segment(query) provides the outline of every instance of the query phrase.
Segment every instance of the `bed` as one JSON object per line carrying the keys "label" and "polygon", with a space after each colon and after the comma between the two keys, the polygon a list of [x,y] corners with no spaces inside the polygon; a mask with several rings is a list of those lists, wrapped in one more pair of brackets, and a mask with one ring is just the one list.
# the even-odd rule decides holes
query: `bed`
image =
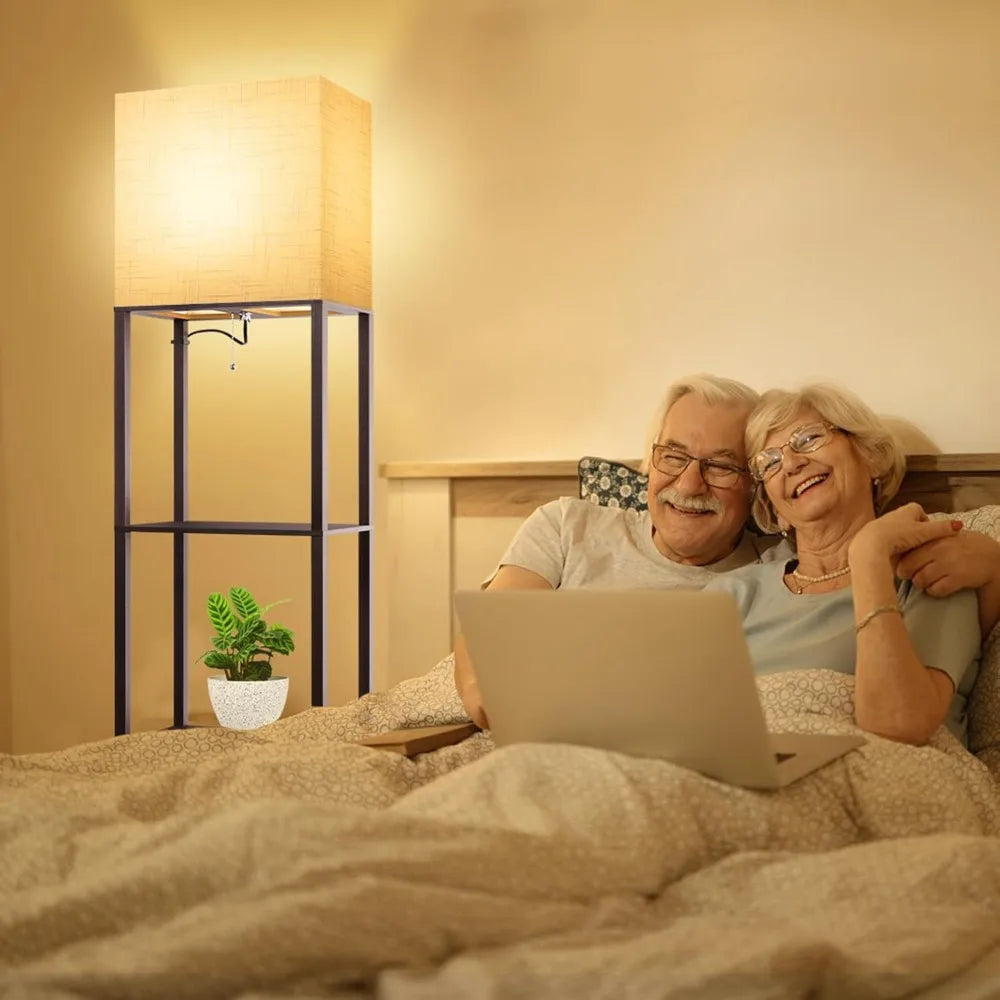
{"label": "bed", "polygon": [[[1000,645],[994,631],[970,705],[970,754],[943,729],[923,748],[869,738],[864,747],[780,792],[753,792],[722,785],[673,765],[576,747],[523,745],[494,750],[487,732],[412,759],[358,745],[366,734],[462,720],[447,656],[424,674],[342,707],[308,710],[250,734],[211,729],[136,734],[44,755],[0,758],[0,995],[16,997],[370,997],[415,1000],[480,997],[991,997],[1000,993]],[[759,679],[761,698],[771,728],[836,732],[852,729],[852,678],[826,671],[801,671]],[[987,504],[960,514],[968,527],[1000,539],[1000,506]]]}

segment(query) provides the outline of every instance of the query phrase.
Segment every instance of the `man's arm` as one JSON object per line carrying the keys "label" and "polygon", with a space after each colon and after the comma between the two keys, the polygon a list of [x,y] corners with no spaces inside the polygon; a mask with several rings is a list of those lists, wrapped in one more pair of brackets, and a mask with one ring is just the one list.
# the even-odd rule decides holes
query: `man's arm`
{"label": "man's arm", "polygon": [[[463,636],[459,633],[455,638],[454,659],[454,675],[456,687],[469,718],[477,725],[484,729],[489,727],[488,719],[484,709],[478,684]],[[551,585],[545,578],[530,570],[515,565],[502,565],[485,590],[532,589],[553,589]]]}
{"label": "man's arm", "polygon": [[946,597],[962,589],[977,589],[981,633],[984,640],[1000,617],[1000,543],[980,532],[964,530],[954,535],[928,542],[909,551],[900,560],[896,568],[897,577],[910,580],[933,597]]}

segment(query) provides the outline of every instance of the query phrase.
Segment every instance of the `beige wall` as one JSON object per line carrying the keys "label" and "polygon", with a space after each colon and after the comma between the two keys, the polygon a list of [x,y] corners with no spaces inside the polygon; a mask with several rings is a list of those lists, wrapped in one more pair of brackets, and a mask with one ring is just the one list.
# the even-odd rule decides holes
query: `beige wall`
{"label": "beige wall", "polygon": [[[848,382],[880,409],[911,421],[943,450],[1000,451],[993,401],[1000,352],[996,238],[1000,213],[996,101],[1000,78],[1000,9],[989,0],[848,2],[609,0],[197,0],[10,0],[0,6],[0,191],[6,228],[1,265],[5,319],[0,327],[0,570],[0,625],[10,678],[0,672],[0,702],[12,701],[14,749],[38,750],[110,734],[112,626],[111,445],[112,95],[120,90],[319,73],[370,100],[373,108],[377,456],[379,460],[565,458],[590,453],[633,454],[652,405],[672,376],[691,370],[717,369],[760,386],[821,376]],[[237,411],[252,423],[255,444],[288,457],[289,470],[246,493],[202,451],[192,455],[192,503],[243,511],[294,503],[302,480],[300,368],[294,351],[272,344],[242,366],[240,383],[260,405]],[[301,556],[262,545],[230,548],[218,543],[193,554],[193,622],[206,590],[241,575],[267,597],[290,596],[288,623],[305,629]],[[167,640],[153,599],[164,588],[163,554],[150,553],[136,577],[143,609],[136,711],[155,713],[168,697],[162,672]],[[194,417],[223,420],[212,394],[231,390],[205,344]],[[145,401],[162,401],[162,370],[153,345],[136,363]],[[394,542],[380,486],[376,542],[379,581],[388,574]],[[384,585],[379,587],[377,659],[383,674],[392,628]],[[154,499],[165,473],[137,459],[137,493]],[[163,435],[141,406],[135,415],[151,448]]]}
{"label": "beige wall", "polygon": [[0,331],[0,410],[5,562],[2,656],[10,667],[12,745],[17,751],[54,746],[109,733],[111,611],[111,386],[110,321],[112,176],[109,169],[112,138],[110,94],[121,82],[141,80],[132,38],[108,5],[64,3],[0,4],[0,190],[3,201],[0,271],[4,312]]}
{"label": "beige wall", "polygon": [[[9,522],[6,512],[9,487],[4,466],[0,461],[0,752],[11,752],[13,748],[12,678],[9,651],[10,611],[10,577],[7,526]],[[4,439],[3,416],[3,406],[0,400],[0,457]],[[0,372],[4,366],[4,355],[2,339],[0,337]]]}

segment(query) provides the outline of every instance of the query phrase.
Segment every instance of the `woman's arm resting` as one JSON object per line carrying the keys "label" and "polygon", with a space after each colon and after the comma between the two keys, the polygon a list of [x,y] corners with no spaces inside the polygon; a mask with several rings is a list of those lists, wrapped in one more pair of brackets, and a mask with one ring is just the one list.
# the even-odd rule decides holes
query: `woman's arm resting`
{"label": "woman's arm resting", "polygon": [[[857,634],[855,681],[855,719],[861,728],[903,742],[923,744],[945,719],[954,689],[953,681],[943,672],[920,662],[900,613],[885,613],[871,618]],[[909,504],[866,525],[855,537],[849,550],[856,622],[861,623],[873,609],[897,604],[894,564],[900,553],[959,530],[950,521],[929,521],[919,505]]]}

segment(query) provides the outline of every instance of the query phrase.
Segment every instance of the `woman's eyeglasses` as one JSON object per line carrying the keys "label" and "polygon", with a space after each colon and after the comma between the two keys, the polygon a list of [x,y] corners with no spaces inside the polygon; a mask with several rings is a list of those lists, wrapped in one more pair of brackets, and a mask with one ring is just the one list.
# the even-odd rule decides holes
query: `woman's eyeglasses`
{"label": "woman's eyeglasses", "polygon": [[692,461],[698,463],[702,479],[707,485],[719,488],[730,488],[736,485],[746,472],[744,468],[710,459],[697,459],[668,445],[654,445],[652,448],[651,463],[657,470],[673,479],[682,475]]}
{"label": "woman's eyeglasses", "polygon": [[799,426],[793,430],[787,442],[781,446],[762,449],[749,460],[749,471],[754,480],[763,482],[771,478],[782,466],[784,448],[790,448],[793,453],[802,454],[813,452],[828,442],[833,432],[840,429],[826,422],[816,422]]}

